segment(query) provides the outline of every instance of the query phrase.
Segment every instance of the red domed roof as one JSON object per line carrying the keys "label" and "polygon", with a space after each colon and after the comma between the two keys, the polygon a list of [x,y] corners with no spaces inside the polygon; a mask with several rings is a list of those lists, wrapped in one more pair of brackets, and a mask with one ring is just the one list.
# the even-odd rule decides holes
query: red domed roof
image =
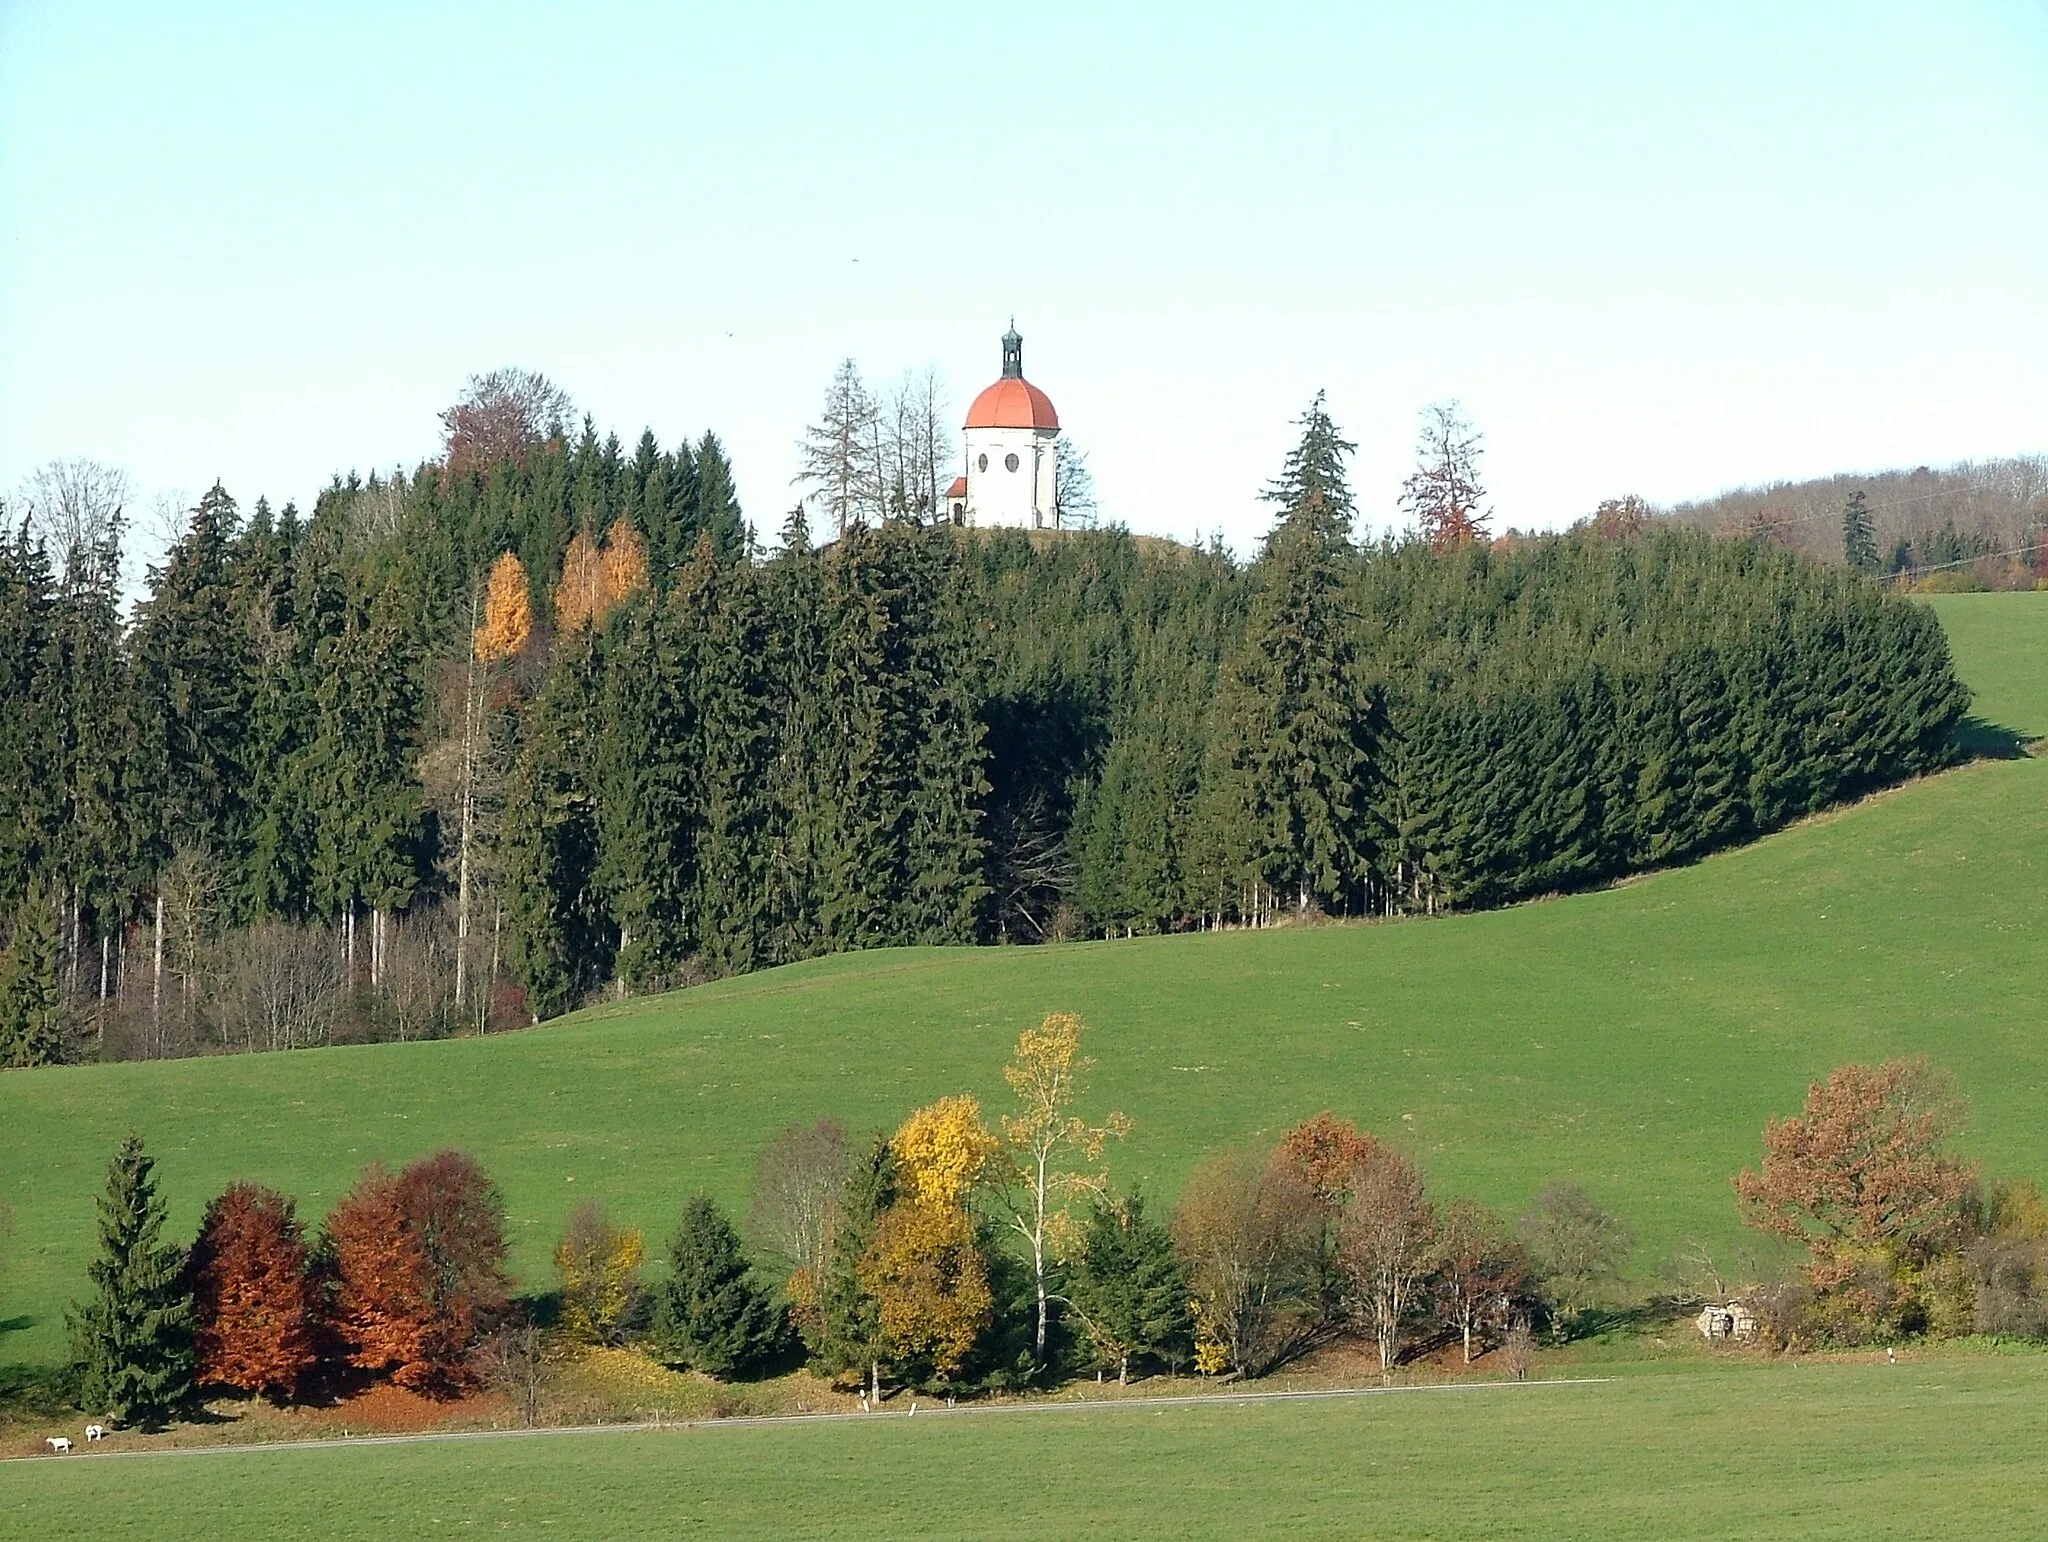
{"label": "red domed roof", "polygon": [[1058,431],[1059,423],[1053,404],[1043,391],[1021,378],[1006,376],[988,387],[975,398],[968,411],[964,426],[969,429],[984,428],[1030,428],[1039,430]]}

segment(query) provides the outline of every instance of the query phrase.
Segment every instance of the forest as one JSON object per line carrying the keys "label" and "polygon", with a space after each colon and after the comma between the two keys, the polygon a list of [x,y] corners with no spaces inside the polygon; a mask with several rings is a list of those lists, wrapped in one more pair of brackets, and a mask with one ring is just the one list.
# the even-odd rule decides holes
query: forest
{"label": "forest", "polygon": [[408,475],[333,482],[309,514],[209,491],[124,617],[118,518],[85,525],[58,546],[13,521],[0,561],[0,783],[11,815],[0,829],[0,1061],[11,1064],[438,1035],[539,1021],[606,994],[640,993],[850,948],[1040,940],[1473,909],[1585,886],[1694,857],[1947,762],[1967,702],[1934,615],[1849,568],[1815,563],[1769,539],[1604,514],[1558,536],[1487,538],[1449,435],[1442,478],[1414,478],[1419,534],[1359,542],[1343,438],[1317,399],[1268,492],[1275,523],[1251,561],[1110,529],[1042,535],[862,519],[819,548],[799,507],[768,551],[752,537],[716,436],[671,448],[566,430],[543,397],[451,407],[444,454]]}

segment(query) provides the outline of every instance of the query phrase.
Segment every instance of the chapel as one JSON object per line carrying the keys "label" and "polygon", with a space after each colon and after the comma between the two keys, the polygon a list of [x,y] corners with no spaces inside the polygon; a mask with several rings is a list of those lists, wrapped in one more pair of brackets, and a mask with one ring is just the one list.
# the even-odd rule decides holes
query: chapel
{"label": "chapel", "polygon": [[1022,342],[1013,321],[1002,340],[1002,375],[973,399],[964,422],[965,474],[955,479],[946,493],[945,512],[955,525],[1053,529],[1061,527],[1057,473],[1060,426],[1057,413],[1048,395],[1023,377]]}

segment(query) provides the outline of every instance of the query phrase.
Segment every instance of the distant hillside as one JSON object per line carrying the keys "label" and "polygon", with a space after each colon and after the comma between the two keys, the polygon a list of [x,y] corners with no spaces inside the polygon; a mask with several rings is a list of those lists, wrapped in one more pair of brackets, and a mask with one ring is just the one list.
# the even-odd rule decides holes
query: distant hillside
{"label": "distant hillside", "polygon": [[1671,518],[1719,533],[1764,531],[1781,544],[1819,560],[1843,560],[1843,511],[1851,495],[1861,489],[1869,503],[1877,545],[1887,571],[1966,571],[1988,588],[2025,586],[2040,565],[2043,529],[2048,526],[2048,455],[2030,455],[1930,468],[1840,474],[1827,478],[1743,487],[1706,499],[1681,503],[1666,511]]}

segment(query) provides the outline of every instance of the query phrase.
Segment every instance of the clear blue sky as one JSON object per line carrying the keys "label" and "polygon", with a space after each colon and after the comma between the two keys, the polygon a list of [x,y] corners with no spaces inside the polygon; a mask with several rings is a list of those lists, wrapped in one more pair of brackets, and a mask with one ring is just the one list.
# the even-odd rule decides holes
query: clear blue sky
{"label": "clear blue sky", "polygon": [[208,486],[305,501],[334,471],[413,462],[436,447],[435,415],[472,372],[511,362],[551,374],[608,429],[726,437],[750,514],[768,529],[792,500],[793,443],[842,355],[876,377],[935,362],[960,408],[998,369],[997,336],[1015,312],[1028,366],[1093,462],[1106,513],[1144,531],[1223,531],[1242,549],[1266,524],[1254,497],[1318,387],[1360,448],[1357,483],[1367,523],[1388,523],[1422,404],[1455,395],[1485,432],[1498,522],[1554,526],[1625,490],[1668,501],[1747,481],[2048,449],[2048,4],[2036,3],[1104,5],[226,5],[0,1],[0,490],[52,456],[90,455],[125,467],[146,495]]}

